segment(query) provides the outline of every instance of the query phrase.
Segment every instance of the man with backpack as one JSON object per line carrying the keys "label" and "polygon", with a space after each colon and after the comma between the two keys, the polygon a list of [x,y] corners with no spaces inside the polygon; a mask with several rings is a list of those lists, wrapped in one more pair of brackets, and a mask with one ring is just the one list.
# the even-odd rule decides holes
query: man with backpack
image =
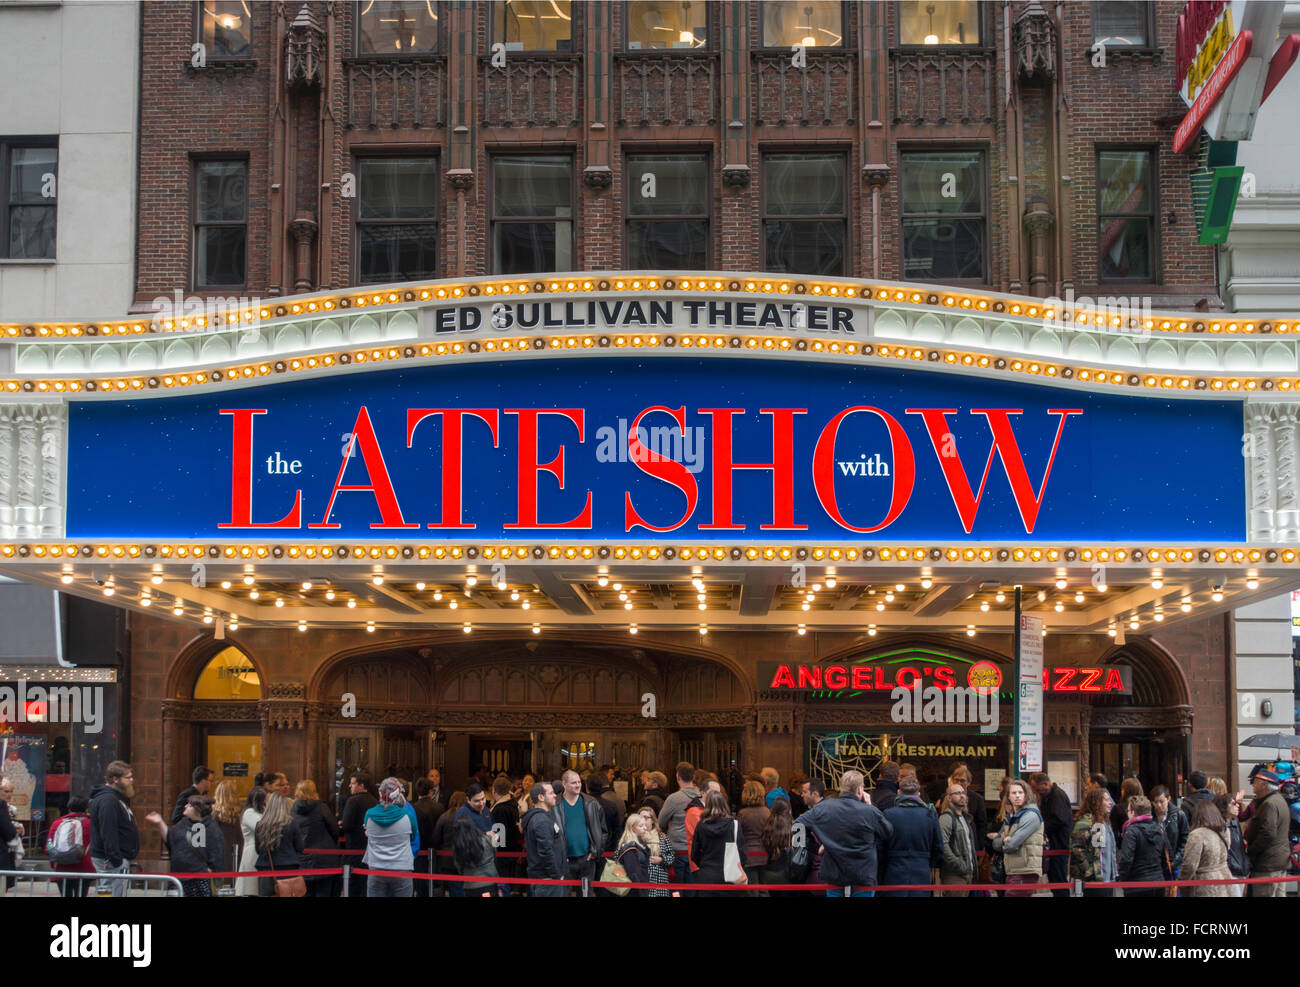
{"label": "man with backpack", "polygon": [[[88,813],[89,801],[80,795],[69,799],[67,813],[59,817],[50,828],[46,842],[46,853],[52,869],[58,871],[89,873],[95,870],[90,854],[91,836],[91,825]],[[82,897],[88,893],[91,883],[90,879],[77,878],[60,880],[62,896],[67,897]]]}

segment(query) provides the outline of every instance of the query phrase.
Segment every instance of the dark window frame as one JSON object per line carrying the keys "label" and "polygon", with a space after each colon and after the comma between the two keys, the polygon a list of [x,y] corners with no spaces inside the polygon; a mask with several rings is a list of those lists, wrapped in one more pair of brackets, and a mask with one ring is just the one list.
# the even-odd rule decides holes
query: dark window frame
{"label": "dark window frame", "polygon": [[361,14],[367,0],[356,0],[354,7],[353,26],[352,60],[371,61],[417,60],[442,57],[446,54],[447,32],[447,4],[442,0],[433,0],[437,14],[437,29],[436,48],[431,50],[405,51],[387,53],[383,52],[361,52]]}
{"label": "dark window frame", "polygon": [[[445,259],[441,241],[443,209],[447,197],[443,192],[444,174],[441,170],[442,157],[436,145],[425,153],[406,148],[384,148],[370,149],[363,145],[352,148],[352,174],[357,176],[358,186],[350,208],[352,243],[350,263],[354,285],[391,283],[361,281],[361,241],[360,230],[361,226],[398,225],[435,225],[435,237],[435,272],[428,278],[435,279],[441,277]],[[437,181],[435,187],[435,218],[429,219],[395,220],[362,220],[360,216],[361,192],[359,187],[362,161],[395,160],[415,160],[432,159]]]}
{"label": "dark window frame", "polygon": [[715,41],[715,32],[718,26],[714,3],[709,0],[705,1],[706,19],[706,42],[703,46],[681,49],[675,48],[653,49],[647,48],[631,49],[629,35],[631,0],[623,0],[623,34],[620,52],[641,55],[645,54],[666,56],[677,55],[687,55],[694,53],[716,52],[718,47]]}
{"label": "dark window frame", "polygon": [[[578,254],[580,192],[578,188],[577,148],[569,144],[563,144],[554,148],[527,146],[521,148],[508,145],[491,146],[485,149],[488,160],[488,182],[486,192],[486,205],[488,225],[487,258],[488,273],[502,276],[495,270],[496,246],[496,227],[499,222],[564,222],[552,217],[523,217],[515,216],[498,218],[495,211],[495,174],[496,162],[503,158],[566,158],[570,168],[570,207],[572,214],[568,221],[571,233],[570,248],[574,265],[580,264],[581,260]],[[528,272],[529,274],[572,273],[555,271],[551,272]],[[580,267],[574,267],[571,271],[578,271]]]}
{"label": "dark window frame", "polygon": [[[851,38],[849,0],[840,0],[842,39],[839,45],[816,46],[813,51],[847,52],[852,53],[857,51],[857,45]],[[764,42],[764,5],[771,0],[760,0],[754,8],[757,19],[757,30],[758,34],[756,51],[765,54],[777,52],[789,52],[790,45],[769,45]]]}
{"label": "dark window frame", "polygon": [[[34,136],[0,136],[0,261],[24,261],[38,263],[56,263],[58,255],[58,170],[60,163],[59,137],[55,134]],[[44,208],[55,209],[55,233],[54,256],[31,258],[12,257],[9,253],[11,214],[10,191],[11,157],[13,149],[26,149],[53,148],[56,156],[55,167],[55,193],[53,205],[44,204]]]}
{"label": "dark window frame", "polygon": [[[1159,193],[1159,144],[1112,142],[1094,144],[1094,206],[1097,259],[1096,271],[1098,284],[1125,285],[1158,285],[1163,283],[1160,198]],[[1138,213],[1101,213],[1102,186],[1100,180],[1101,170],[1100,166],[1101,156],[1105,152],[1144,152],[1150,155],[1149,194],[1149,211]],[[1102,276],[1101,225],[1106,219],[1143,218],[1150,217],[1151,270],[1149,277],[1119,278]]]}
{"label": "dark window frame", "polygon": [[[853,209],[851,174],[853,167],[853,148],[842,145],[810,147],[806,145],[777,145],[759,148],[760,171],[759,200],[759,238],[762,265],[761,270],[785,277],[852,277],[854,269],[854,236],[852,227]],[[768,221],[766,190],[768,158],[776,155],[841,156],[844,162],[843,212],[836,215],[842,220],[844,231],[843,270],[840,274],[820,275],[771,271],[768,261],[766,242],[766,229]],[[772,221],[825,222],[837,217],[828,214],[806,215],[792,215],[773,216]]]}
{"label": "dark window frame", "polygon": [[[633,146],[624,148],[624,175],[629,176],[623,201],[622,258],[628,269],[632,269],[630,231],[632,222],[698,222],[702,217],[706,225],[706,250],[705,265],[701,270],[711,270],[715,258],[713,210],[714,197],[712,164],[713,156],[711,147],[674,148],[670,150],[659,148],[640,148]],[[644,156],[679,157],[703,157],[705,177],[709,182],[709,188],[705,196],[705,207],[702,215],[685,214],[669,216],[636,216],[631,213],[631,159]]]}
{"label": "dark window frame", "polygon": [[927,45],[923,43],[904,43],[901,38],[901,8],[899,0],[893,0],[893,28],[891,33],[895,49],[911,52],[921,51],[949,50],[966,52],[975,51],[992,51],[992,45],[984,39],[992,33],[987,28],[987,5],[985,0],[976,0],[978,13],[977,19],[978,33],[978,40],[974,42],[960,43],[942,43],[935,45]]}
{"label": "dark window frame", "polygon": [[[900,279],[906,282],[922,284],[948,284],[978,286],[991,284],[992,272],[991,241],[992,211],[992,180],[990,164],[991,150],[988,142],[954,143],[916,143],[900,142],[898,147],[899,173],[899,192],[898,199],[900,243],[899,247]],[[982,213],[909,213],[905,211],[902,192],[904,158],[909,155],[940,154],[954,152],[979,152],[982,171]],[[982,278],[949,278],[945,279],[909,278],[906,274],[906,242],[903,224],[910,219],[947,219],[960,220],[981,219],[983,224],[983,234],[981,244],[984,272]]]}
{"label": "dark window frame", "polygon": [[[242,152],[190,154],[191,187],[189,196],[190,262],[190,289],[197,294],[222,294],[232,290],[244,290],[248,288],[250,238],[249,234],[250,220],[249,197],[251,174],[250,154]],[[244,280],[238,284],[200,286],[198,278],[198,231],[200,226],[240,226],[244,229],[245,240]],[[244,218],[243,222],[225,221],[202,221],[198,220],[199,170],[203,164],[232,161],[242,163],[245,168],[245,201]]]}
{"label": "dark window frame", "polygon": [[[1156,18],[1151,0],[1143,0],[1145,16],[1146,43],[1142,45],[1121,45],[1107,46],[1107,53],[1147,53],[1159,50],[1156,35]],[[1098,44],[1098,13],[1108,5],[1104,2],[1090,1],[1090,45]]]}
{"label": "dark window frame", "polygon": [[[585,19],[580,12],[587,4],[582,0],[571,0],[570,39],[570,46],[568,50],[558,49],[533,49],[527,48],[514,50],[506,49],[507,53],[514,55],[573,57],[581,56],[584,44],[583,35],[585,28]],[[493,46],[497,43],[507,43],[502,39],[495,38],[496,20],[495,12],[497,3],[505,0],[490,0],[487,5],[488,19],[486,34],[487,39],[488,55],[492,54]]]}
{"label": "dark window frame", "polygon": [[[208,64],[216,63],[221,64],[255,65],[257,60],[257,40],[253,23],[254,12],[262,5],[255,0],[251,0],[248,11],[249,17],[248,31],[250,54],[240,56],[224,55],[215,57],[211,51],[207,52],[206,60]],[[207,45],[204,39],[204,15],[203,11],[205,0],[193,0],[193,42]]]}

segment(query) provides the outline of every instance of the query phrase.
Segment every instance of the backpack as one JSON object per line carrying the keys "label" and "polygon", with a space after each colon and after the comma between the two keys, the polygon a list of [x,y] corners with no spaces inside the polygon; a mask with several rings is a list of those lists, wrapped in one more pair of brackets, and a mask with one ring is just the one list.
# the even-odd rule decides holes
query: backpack
{"label": "backpack", "polygon": [[65,815],[57,824],[47,837],[46,851],[51,864],[63,866],[75,866],[80,864],[85,854],[85,847],[82,841],[82,828],[80,819]]}
{"label": "backpack", "polygon": [[788,872],[790,883],[800,884],[806,882],[811,870],[812,854],[808,845],[809,841],[814,838],[807,826],[796,821],[794,825],[802,828],[804,836],[801,845],[792,847],[789,859]]}

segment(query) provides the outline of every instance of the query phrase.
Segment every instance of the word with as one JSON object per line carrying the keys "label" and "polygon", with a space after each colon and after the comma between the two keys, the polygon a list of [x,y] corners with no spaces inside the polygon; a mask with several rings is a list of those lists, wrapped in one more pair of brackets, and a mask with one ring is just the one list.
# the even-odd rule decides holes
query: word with
{"label": "word with", "polygon": [[86,733],[97,734],[102,730],[104,721],[104,689],[98,686],[53,686],[29,685],[25,679],[19,679],[17,686],[0,686],[0,721],[11,723],[78,723],[83,725]]}
{"label": "word with", "polygon": [[79,918],[73,916],[68,924],[57,924],[51,927],[50,956],[54,958],[83,959],[94,958],[131,958],[133,966],[139,968],[148,967],[151,962],[151,925],[139,923],[125,924],[81,924]]}
{"label": "word with", "polygon": [[595,431],[597,442],[596,461],[602,463],[652,462],[659,463],[671,460],[682,464],[690,474],[699,474],[704,469],[705,443],[705,429],[701,426],[682,428],[671,426],[635,426],[635,442],[629,442],[628,420],[620,417],[617,428],[604,425]]}
{"label": "word with", "polygon": [[837,461],[836,464],[840,469],[843,476],[856,476],[886,477],[890,476],[889,466],[881,457],[879,453],[875,453],[872,459],[867,459],[866,454],[860,454],[860,461]]}
{"label": "word with", "polygon": [[910,689],[900,686],[891,691],[891,720],[896,723],[934,723],[955,724],[978,723],[982,734],[996,733],[999,723],[999,702],[996,694],[966,687]]}

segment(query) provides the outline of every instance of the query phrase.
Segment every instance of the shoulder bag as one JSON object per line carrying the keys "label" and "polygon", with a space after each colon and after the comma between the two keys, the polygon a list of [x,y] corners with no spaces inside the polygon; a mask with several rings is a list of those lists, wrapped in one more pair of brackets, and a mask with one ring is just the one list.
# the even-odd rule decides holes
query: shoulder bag
{"label": "shoulder bag", "polygon": [[272,850],[268,849],[267,853],[269,866],[273,876],[276,897],[305,897],[307,892],[305,878],[300,875],[282,878],[276,877]]}
{"label": "shoulder bag", "polygon": [[604,883],[620,884],[625,886],[606,888],[609,892],[617,896],[626,896],[631,889],[625,885],[630,884],[630,879],[624,867],[618,861],[619,857],[606,859],[599,880]]}
{"label": "shoulder bag", "polygon": [[733,839],[725,844],[723,873],[726,883],[733,884],[748,884],[748,877],[741,862],[740,854],[739,833],[739,822],[733,820]]}

